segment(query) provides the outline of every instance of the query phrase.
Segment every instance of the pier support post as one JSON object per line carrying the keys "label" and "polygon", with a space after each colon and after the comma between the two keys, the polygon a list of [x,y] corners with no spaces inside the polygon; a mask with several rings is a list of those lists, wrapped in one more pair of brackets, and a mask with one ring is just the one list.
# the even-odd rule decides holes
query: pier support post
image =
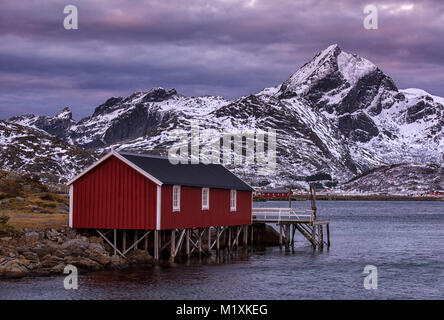
{"label": "pier support post", "polygon": [[176,231],[174,228],[171,232],[170,250],[170,263],[174,263],[175,257],[175,253],[176,249],[175,244],[176,246],[175,234],[176,236]]}
{"label": "pier support post", "polygon": [[186,253],[187,257],[190,257],[190,229],[186,229]]}
{"label": "pier support post", "polygon": [[114,248],[114,255],[118,254],[117,253],[117,231],[118,230],[114,229],[114,236],[113,234],[114,238],[113,236],[114,246],[113,246]]}
{"label": "pier support post", "polygon": [[316,226],[313,225],[312,228],[312,245],[315,250],[316,248]]}
{"label": "pier support post", "polygon": [[228,227],[228,252],[232,251],[231,250],[231,235],[232,237],[231,232],[231,227],[232,226]]}
{"label": "pier support post", "polygon": [[125,252],[126,250],[126,229],[123,230],[122,241],[122,252]]}
{"label": "pier support post", "polygon": [[163,234],[163,238],[165,234],[166,233],[161,230],[159,230],[159,234],[158,241],[159,247],[158,245],[159,249],[159,258],[162,250],[162,236]]}
{"label": "pier support post", "polygon": [[329,223],[326,224],[327,238],[327,247],[330,247],[330,234]]}
{"label": "pier support post", "polygon": [[135,242],[134,250],[137,250],[138,248],[138,242],[137,244],[138,236],[138,230],[134,230],[134,244]]}
{"label": "pier support post", "polygon": [[237,251],[239,244],[239,236],[241,229],[241,227],[240,226],[236,226],[235,241],[235,247]]}
{"label": "pier support post", "polygon": [[287,251],[289,250],[290,246],[290,228],[291,224],[287,223],[285,227],[285,247]]}
{"label": "pier support post", "polygon": [[212,253],[211,252],[211,227],[208,227],[208,254]]}
{"label": "pier support post", "polygon": [[279,227],[279,242],[280,250],[282,250],[283,238],[282,232],[283,232],[282,228],[282,224],[280,222]]}
{"label": "pier support post", "polygon": [[155,261],[159,261],[159,245],[160,247],[159,238],[159,230],[155,230],[154,235],[154,257]]}
{"label": "pier support post", "polygon": [[[146,236],[144,240],[144,250],[147,251],[148,251],[148,236]],[[147,230],[144,231],[147,232]]]}
{"label": "pier support post", "polygon": [[243,245],[244,249],[247,249],[248,247],[248,225],[246,225],[242,228],[244,229],[243,232],[244,232],[243,237],[244,235],[243,240]]}
{"label": "pier support post", "polygon": [[250,244],[251,248],[252,248],[254,240],[254,229],[253,224],[251,224],[250,239]]}
{"label": "pier support post", "polygon": [[216,228],[216,253],[218,257],[220,254],[220,239],[221,227],[219,226],[217,227]]}
{"label": "pier support post", "polygon": [[200,227],[198,230],[198,239],[199,243],[198,246],[199,256],[202,252],[202,232]]}

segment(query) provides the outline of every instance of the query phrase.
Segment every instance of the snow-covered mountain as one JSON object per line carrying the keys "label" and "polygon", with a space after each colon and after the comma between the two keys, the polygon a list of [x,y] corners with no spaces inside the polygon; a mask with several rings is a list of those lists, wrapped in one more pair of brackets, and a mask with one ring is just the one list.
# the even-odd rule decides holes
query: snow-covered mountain
{"label": "snow-covered mountain", "polygon": [[58,137],[62,139],[66,139],[70,128],[76,123],[72,117],[72,113],[67,106],[54,117],[44,116],[39,116],[31,114],[19,116],[14,117],[9,119],[9,122],[15,123],[20,125],[34,127],[32,128],[40,129],[51,135]]}
{"label": "snow-covered mountain", "polygon": [[348,192],[365,193],[370,193],[385,192],[393,194],[399,193],[402,194],[414,194],[426,193],[432,190],[442,190],[444,185],[444,167],[434,164],[420,165],[422,164],[393,164],[395,165],[384,166],[377,168],[357,177],[346,183],[340,186],[340,189]]}
{"label": "snow-covered mountain", "polygon": [[91,152],[72,145],[57,138],[43,131],[14,123],[0,120],[0,169],[39,176],[43,182],[50,183],[65,183],[78,172],[87,166],[91,164],[97,159],[96,155]]}
{"label": "snow-covered mountain", "polygon": [[337,45],[332,45],[318,54],[281,84],[232,101],[216,96],[186,97],[171,89],[155,88],[145,92],[137,92],[128,97],[113,97],[95,109],[92,115],[77,122],[73,120],[69,110],[65,109],[54,118],[30,115],[11,118],[8,121],[41,130],[82,148],[100,152],[112,146],[118,150],[166,154],[166,149],[174,143],[168,139],[171,129],[182,128],[189,130],[191,121],[196,120],[205,128],[211,128],[218,131],[234,129],[277,129],[278,164],[276,173],[269,177],[257,177],[254,166],[238,166],[232,168],[253,183],[260,183],[267,180],[281,184],[289,184],[315,173],[327,173],[341,183],[367,171],[381,166],[402,163],[434,163],[442,165],[444,149],[444,99],[418,89],[399,90],[392,79],[371,62],[356,55],[345,52]]}

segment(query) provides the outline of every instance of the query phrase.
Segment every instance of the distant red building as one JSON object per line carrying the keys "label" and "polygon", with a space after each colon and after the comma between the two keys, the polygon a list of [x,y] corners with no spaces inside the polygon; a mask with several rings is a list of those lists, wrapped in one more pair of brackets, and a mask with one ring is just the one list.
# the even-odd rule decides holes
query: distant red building
{"label": "distant red building", "polygon": [[444,196],[444,191],[432,191],[431,190],[430,195],[437,196]]}
{"label": "distant red building", "polygon": [[261,190],[257,192],[257,194],[259,197],[268,198],[283,199],[284,198],[288,199],[289,195],[289,190],[281,189],[274,189],[270,190]]}
{"label": "distant red building", "polygon": [[112,151],[78,176],[68,183],[70,187],[70,227],[75,228],[102,229],[142,229],[161,230],[181,228],[196,228],[214,226],[233,226],[250,224],[252,219],[252,188],[220,164],[171,164],[168,159],[160,157],[123,153]]}

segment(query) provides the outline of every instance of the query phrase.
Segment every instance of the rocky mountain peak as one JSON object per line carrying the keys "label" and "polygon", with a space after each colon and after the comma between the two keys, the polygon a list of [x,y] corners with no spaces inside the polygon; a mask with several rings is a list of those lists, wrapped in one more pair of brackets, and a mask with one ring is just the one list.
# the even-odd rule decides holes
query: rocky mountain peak
{"label": "rocky mountain peak", "polygon": [[72,119],[72,113],[69,107],[64,107],[55,117],[55,118],[60,119]]}
{"label": "rocky mountain peak", "polygon": [[172,98],[178,95],[177,91],[173,88],[174,89],[167,90],[161,87],[157,87],[159,88],[153,88],[146,93],[143,97],[141,102],[159,102],[167,100]]}
{"label": "rocky mountain peak", "polygon": [[368,60],[357,55],[345,52],[339,46],[335,44],[320,52],[309,62],[302,67],[283,83],[278,93],[278,97],[282,99],[297,97],[303,99],[313,108],[334,115],[338,126],[342,134],[357,141],[368,141],[379,134],[377,127],[369,115],[379,115],[383,109],[388,109],[399,99],[398,90],[392,79],[381,71],[378,67]]}
{"label": "rocky mountain peak", "polygon": [[123,99],[122,97],[111,97],[102,104],[97,107],[94,111],[92,117],[94,117],[112,112],[113,111],[118,107],[119,107]]}
{"label": "rocky mountain peak", "polygon": [[351,88],[357,84],[359,80],[378,69],[374,64],[367,60],[356,55],[345,52],[335,43],[319,53],[310,61],[304,65],[287,80],[281,86],[281,97],[304,96],[310,96],[314,91],[324,93],[335,93],[341,89]]}

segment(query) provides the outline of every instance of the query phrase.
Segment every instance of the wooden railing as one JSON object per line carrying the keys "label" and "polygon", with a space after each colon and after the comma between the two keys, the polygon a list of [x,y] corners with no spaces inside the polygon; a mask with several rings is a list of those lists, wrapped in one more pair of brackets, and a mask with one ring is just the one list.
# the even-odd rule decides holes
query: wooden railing
{"label": "wooden railing", "polygon": [[302,210],[287,208],[253,208],[252,214],[253,216],[253,221],[262,222],[260,221],[267,222],[296,221],[301,221],[314,222],[314,210]]}

